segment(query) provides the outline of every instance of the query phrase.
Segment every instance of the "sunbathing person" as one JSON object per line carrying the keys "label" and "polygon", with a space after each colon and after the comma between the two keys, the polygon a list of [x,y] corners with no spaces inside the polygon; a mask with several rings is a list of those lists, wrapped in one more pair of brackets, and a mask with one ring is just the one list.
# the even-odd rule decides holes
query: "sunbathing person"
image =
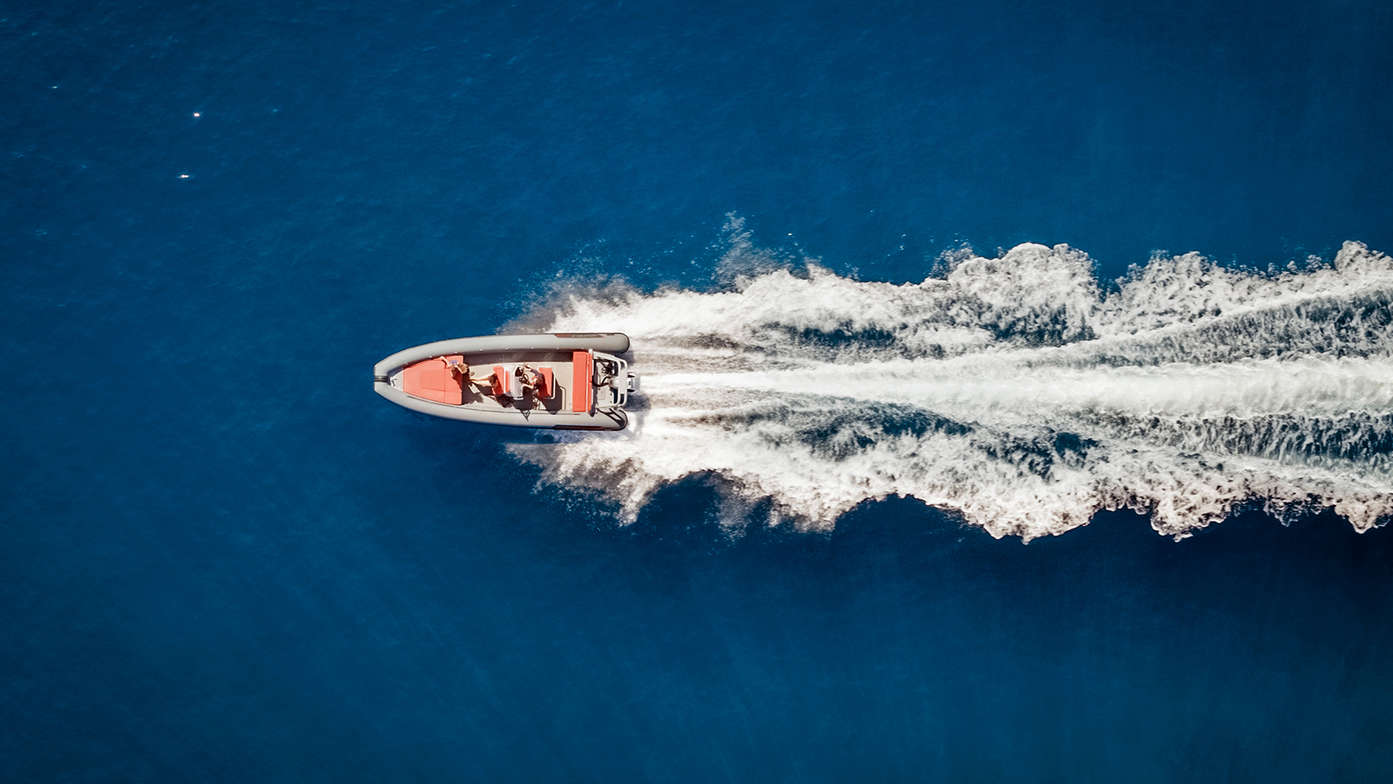
{"label": "sunbathing person", "polygon": [[487,376],[483,378],[476,378],[472,376],[470,365],[461,359],[453,358],[445,359],[447,367],[454,373],[459,375],[462,381],[475,385],[482,385],[486,386],[491,385],[491,378]]}

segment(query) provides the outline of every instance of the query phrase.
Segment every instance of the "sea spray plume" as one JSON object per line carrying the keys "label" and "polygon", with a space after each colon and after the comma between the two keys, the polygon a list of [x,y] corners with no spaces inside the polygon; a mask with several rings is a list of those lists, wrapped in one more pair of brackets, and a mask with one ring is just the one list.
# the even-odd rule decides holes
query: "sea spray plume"
{"label": "sea spray plume", "polygon": [[1347,243],[1331,263],[1267,272],[1223,268],[1196,254],[1154,258],[1105,292],[1087,255],[1065,246],[1020,245],[993,259],[963,253],[947,262],[942,276],[902,285],[852,280],[812,264],[735,276],[723,290],[571,291],[557,297],[534,318],[547,331],[623,330],[631,335],[648,405],[631,431],[510,446],[516,456],[541,466],[544,483],[597,489],[618,502],[622,519],[633,520],[652,493],[665,484],[695,475],[715,475],[737,509],[768,502],[774,518],[808,530],[829,529],[840,515],[862,502],[897,495],[949,510],[996,536],[1031,538],[1084,525],[1098,510],[1127,508],[1148,514],[1156,531],[1179,537],[1228,516],[1238,504],[1257,501],[1282,518],[1307,510],[1331,507],[1362,532],[1393,516],[1393,261],[1357,243]]}

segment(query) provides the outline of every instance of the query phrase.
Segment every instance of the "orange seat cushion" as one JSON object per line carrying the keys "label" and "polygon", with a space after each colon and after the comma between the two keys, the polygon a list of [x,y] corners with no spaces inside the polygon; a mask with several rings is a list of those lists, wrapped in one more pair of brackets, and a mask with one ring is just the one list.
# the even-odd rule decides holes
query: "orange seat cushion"
{"label": "orange seat cushion", "polygon": [[432,401],[453,405],[460,405],[463,401],[463,390],[460,376],[452,371],[447,364],[448,360],[463,360],[462,354],[424,360],[405,367],[403,371],[403,390],[410,395]]}
{"label": "orange seat cushion", "polygon": [[593,384],[592,355],[587,351],[574,351],[573,356],[573,372],[571,396],[572,400],[572,411],[580,413],[589,413],[593,399]]}
{"label": "orange seat cushion", "polygon": [[537,388],[537,394],[540,399],[549,399],[555,392],[554,372],[552,367],[543,367],[538,369],[541,380]]}
{"label": "orange seat cushion", "polygon": [[509,378],[503,366],[499,365],[495,365],[492,369],[492,375],[491,377],[493,394],[497,397],[502,398],[507,392],[509,388]]}

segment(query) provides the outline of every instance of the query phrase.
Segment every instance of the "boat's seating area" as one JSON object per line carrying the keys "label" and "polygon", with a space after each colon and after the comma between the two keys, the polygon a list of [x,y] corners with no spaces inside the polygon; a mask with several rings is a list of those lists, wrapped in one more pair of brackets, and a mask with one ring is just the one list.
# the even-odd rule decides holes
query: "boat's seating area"
{"label": "boat's seating area", "polygon": [[463,401],[463,392],[460,376],[449,369],[447,360],[463,360],[463,355],[450,355],[444,357],[428,359],[408,366],[403,369],[403,391],[412,396],[450,405],[460,405]]}
{"label": "boat's seating area", "polygon": [[514,374],[507,372],[502,365],[495,365],[492,369],[491,382],[493,395],[498,398],[508,397],[517,399],[522,397],[520,385]]}
{"label": "boat's seating area", "polygon": [[[495,397],[509,397],[515,399],[520,399],[524,396],[521,383],[514,373],[506,371],[503,365],[495,365],[492,369],[491,381],[492,391]],[[554,370],[550,367],[543,367],[536,370],[541,379],[535,390],[538,399],[549,399],[555,394],[556,388],[554,378]]]}

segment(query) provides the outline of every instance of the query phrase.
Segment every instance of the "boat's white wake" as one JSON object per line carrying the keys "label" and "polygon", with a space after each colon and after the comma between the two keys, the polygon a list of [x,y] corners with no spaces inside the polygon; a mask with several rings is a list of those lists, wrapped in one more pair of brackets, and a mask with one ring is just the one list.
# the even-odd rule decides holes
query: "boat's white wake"
{"label": "boat's white wake", "polygon": [[[547,331],[621,330],[631,334],[648,410],[635,412],[630,430],[511,446],[514,455],[541,466],[545,483],[590,488],[612,495],[628,520],[660,486],[693,475],[714,475],[737,508],[768,500],[775,519],[823,530],[859,502],[898,494],[955,512],[997,536],[1055,534],[1086,523],[1097,510],[1129,508],[1148,513],[1157,531],[1177,536],[1222,519],[1239,503],[1256,499],[1278,516],[1331,507],[1362,532],[1393,516],[1393,260],[1356,243],[1347,243],[1332,262],[1267,274],[1223,268],[1195,254],[1152,260],[1105,294],[1086,255],[1064,246],[1021,245],[994,259],[964,253],[947,261],[942,276],[907,285],[856,281],[810,265],[746,274],[721,291],[574,291],[556,296],[533,321]],[[756,253],[737,235],[730,258]]]}

